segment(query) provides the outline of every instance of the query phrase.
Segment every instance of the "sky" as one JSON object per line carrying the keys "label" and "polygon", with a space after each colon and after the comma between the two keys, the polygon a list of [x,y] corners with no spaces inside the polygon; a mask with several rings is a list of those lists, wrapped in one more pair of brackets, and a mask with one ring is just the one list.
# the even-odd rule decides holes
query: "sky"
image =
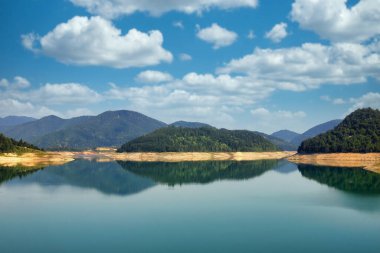
{"label": "sky", "polygon": [[288,129],[302,133],[309,128],[329,120],[341,118],[358,108],[367,107],[380,108],[380,0],[276,0],[55,0],[1,0],[0,5],[0,117],[11,115],[21,115],[39,118],[52,114],[65,118],[87,115],[95,115],[110,110],[134,110],[168,123],[180,120],[205,122],[217,127],[254,130],[270,133],[282,129]]}

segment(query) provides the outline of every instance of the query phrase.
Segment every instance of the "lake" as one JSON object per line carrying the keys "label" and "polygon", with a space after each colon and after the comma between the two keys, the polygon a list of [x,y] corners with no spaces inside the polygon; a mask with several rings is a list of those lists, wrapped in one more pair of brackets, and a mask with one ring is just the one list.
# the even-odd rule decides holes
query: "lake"
{"label": "lake", "polygon": [[93,161],[77,160],[64,165],[47,167],[37,171],[20,175],[5,168],[0,168],[0,252],[55,252],[244,252],[351,252],[380,253],[380,175],[357,168],[322,167],[293,164],[283,160],[242,162],[227,161],[211,162],[158,163],[136,162],[116,162],[100,163]]}

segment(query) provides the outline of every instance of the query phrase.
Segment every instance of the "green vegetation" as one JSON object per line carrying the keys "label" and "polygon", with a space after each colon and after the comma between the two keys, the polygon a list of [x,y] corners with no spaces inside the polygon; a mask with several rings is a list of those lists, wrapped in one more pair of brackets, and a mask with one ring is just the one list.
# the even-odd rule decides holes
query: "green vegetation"
{"label": "green vegetation", "polygon": [[367,194],[380,194],[380,174],[372,172],[359,168],[351,168],[331,167],[308,165],[298,165],[298,168],[302,175],[303,176],[334,188],[345,191],[354,193]]}
{"label": "green vegetation", "polygon": [[43,169],[42,167],[25,167],[21,166],[11,167],[0,166],[0,184],[1,184],[12,179],[17,177],[21,178],[30,174],[34,173],[35,171]]}
{"label": "green vegetation", "polygon": [[130,162],[118,161],[119,164],[126,170],[138,175],[149,178],[159,183],[166,184],[171,186],[192,183],[199,183],[203,184],[212,182],[218,180],[242,180],[257,177],[272,169],[277,165],[278,161],[274,160],[261,160],[259,161],[217,161],[195,162]]}
{"label": "green vegetation", "polygon": [[211,127],[193,128],[171,127],[167,127],[156,130],[152,133],[146,135],[133,140],[123,145],[117,152],[232,152],[243,151],[247,152],[264,151],[278,151],[279,148],[261,136],[250,131],[242,130],[234,130],[218,129]]}
{"label": "green vegetation", "polygon": [[298,150],[299,153],[328,153],[351,152],[359,153],[380,152],[380,111],[369,108],[357,110],[349,115],[336,127],[332,130],[325,133],[304,141],[301,145]]}
{"label": "green vegetation", "polygon": [[0,132],[0,153],[19,153],[31,151],[40,150],[39,148],[31,144],[24,142],[22,139],[18,141],[16,141],[13,139],[6,137],[2,134]]}

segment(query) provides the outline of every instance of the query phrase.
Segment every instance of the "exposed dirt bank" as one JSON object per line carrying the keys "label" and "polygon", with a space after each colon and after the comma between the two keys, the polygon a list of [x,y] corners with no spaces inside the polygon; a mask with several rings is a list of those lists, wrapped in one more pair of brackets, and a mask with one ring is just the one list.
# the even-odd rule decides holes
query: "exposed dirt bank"
{"label": "exposed dirt bank", "polygon": [[72,161],[75,159],[87,159],[102,162],[121,160],[126,161],[140,161],[163,162],[199,161],[218,160],[238,160],[236,161],[251,160],[282,159],[294,155],[296,152],[219,152],[215,153],[209,152],[183,152],[161,153],[119,153],[107,151],[86,151],[84,152],[56,152],[34,153],[26,153],[21,155],[13,154],[0,154],[0,166],[17,166],[17,165],[29,167],[59,165]]}
{"label": "exposed dirt bank", "polygon": [[380,174],[380,153],[367,153],[363,154],[359,153],[332,153],[330,154],[307,154],[303,155],[299,154],[289,157],[286,159],[292,162],[302,164],[307,164],[324,166],[345,167],[360,167]]}

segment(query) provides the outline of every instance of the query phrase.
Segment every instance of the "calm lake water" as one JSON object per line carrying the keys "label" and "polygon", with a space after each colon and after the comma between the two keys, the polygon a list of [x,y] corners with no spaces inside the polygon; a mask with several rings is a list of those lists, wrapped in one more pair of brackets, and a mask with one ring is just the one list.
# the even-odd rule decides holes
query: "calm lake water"
{"label": "calm lake water", "polygon": [[283,252],[345,252],[380,253],[380,175],[359,169],[306,166],[299,166],[283,161],[159,163],[143,163],[125,162],[101,163],[78,160],[62,166],[51,166],[29,174],[19,175],[0,167],[0,252],[47,252],[51,253],[62,252]]}

